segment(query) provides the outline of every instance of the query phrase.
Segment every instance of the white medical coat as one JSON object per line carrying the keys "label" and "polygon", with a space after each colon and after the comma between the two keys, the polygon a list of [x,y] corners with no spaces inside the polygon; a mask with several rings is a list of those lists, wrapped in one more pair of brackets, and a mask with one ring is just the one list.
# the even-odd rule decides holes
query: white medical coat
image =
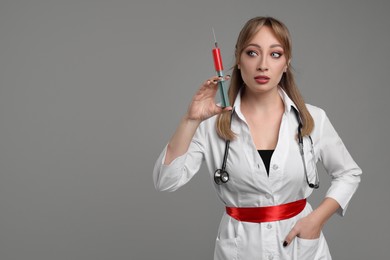
{"label": "white medical coat", "polygon": [[[153,174],[156,189],[163,191],[174,191],[188,182],[198,172],[203,160],[206,164],[219,199],[227,206],[234,207],[260,207],[284,204],[308,197],[314,190],[308,186],[305,178],[303,164],[299,151],[297,136],[298,121],[291,107],[295,105],[283,90],[279,87],[279,92],[284,102],[285,108],[280,127],[277,145],[271,159],[268,178],[264,164],[255,147],[247,122],[240,109],[241,97],[240,92],[235,101],[235,111],[233,115],[231,129],[237,134],[237,138],[231,142],[226,168],[230,175],[230,179],[226,184],[216,185],[213,180],[215,170],[221,167],[226,142],[216,134],[215,127],[216,116],[203,121],[198,128],[186,153],[178,157],[168,165],[163,164],[166,153],[166,146],[156,162]],[[302,239],[297,237],[286,247],[282,246],[284,239],[296,222],[301,218],[309,214],[313,210],[308,202],[303,211],[293,218],[279,221],[260,223],[241,222],[224,213],[220,223],[215,245],[214,260],[239,259],[247,260],[262,259],[274,260],[279,259],[309,260],[318,259],[331,259],[326,241],[322,233],[318,239]],[[314,159],[310,151],[310,140],[305,136],[304,141],[304,148],[309,180],[314,183],[315,175],[313,164],[311,160],[321,160],[332,180],[326,196],[335,199],[340,205],[339,214],[344,215],[349,202],[356,190],[360,181],[361,170],[352,158],[338,135],[323,110],[311,105],[306,105],[316,124],[311,135],[314,145]]]}

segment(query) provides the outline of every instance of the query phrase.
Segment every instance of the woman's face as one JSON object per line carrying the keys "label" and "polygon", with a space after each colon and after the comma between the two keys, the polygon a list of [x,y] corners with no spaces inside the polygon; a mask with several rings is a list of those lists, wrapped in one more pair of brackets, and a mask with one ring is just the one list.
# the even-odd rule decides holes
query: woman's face
{"label": "woman's face", "polygon": [[280,42],[278,41],[269,27],[263,26],[254,36],[253,38],[243,50],[240,56],[240,60],[237,67],[240,69],[243,80],[249,90],[255,92],[263,92],[268,91],[276,87],[279,83],[283,74],[287,68],[287,63],[283,48]]}

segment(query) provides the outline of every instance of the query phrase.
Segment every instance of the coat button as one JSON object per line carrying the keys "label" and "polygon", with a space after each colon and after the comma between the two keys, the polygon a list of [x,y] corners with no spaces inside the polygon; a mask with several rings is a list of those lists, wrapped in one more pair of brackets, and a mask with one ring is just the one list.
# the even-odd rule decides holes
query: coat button
{"label": "coat button", "polygon": [[271,224],[267,224],[267,229],[271,229],[272,227],[272,225]]}
{"label": "coat button", "polygon": [[274,171],[275,169],[275,172],[278,168],[278,165],[274,164],[272,167]]}

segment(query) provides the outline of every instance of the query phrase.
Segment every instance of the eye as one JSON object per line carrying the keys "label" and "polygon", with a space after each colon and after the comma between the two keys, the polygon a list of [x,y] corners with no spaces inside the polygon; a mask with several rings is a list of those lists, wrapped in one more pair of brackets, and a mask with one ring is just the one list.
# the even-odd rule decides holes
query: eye
{"label": "eye", "polygon": [[271,57],[276,58],[280,58],[282,55],[282,53],[278,52],[272,52],[271,55]]}
{"label": "eye", "polygon": [[252,50],[248,50],[246,53],[248,54],[246,55],[253,57],[258,56],[257,52],[256,52]]}

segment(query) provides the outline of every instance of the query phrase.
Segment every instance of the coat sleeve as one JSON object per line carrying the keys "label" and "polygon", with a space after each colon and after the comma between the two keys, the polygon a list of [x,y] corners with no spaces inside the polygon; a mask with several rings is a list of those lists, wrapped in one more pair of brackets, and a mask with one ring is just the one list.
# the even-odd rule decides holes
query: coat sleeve
{"label": "coat sleeve", "polygon": [[327,192],[326,196],[335,199],[341,206],[337,213],[342,216],[344,216],[350,200],[357,189],[360,182],[360,176],[362,171],[350,155],[344,144],[332,125],[323,109],[322,112],[322,118],[320,131],[320,158],[327,172],[332,177],[331,185]]}
{"label": "coat sleeve", "polygon": [[167,144],[158,158],[155,164],[153,172],[153,179],[155,187],[158,191],[168,191],[172,192],[176,190],[188,182],[199,170],[204,159],[204,155],[205,149],[204,145],[205,143],[205,136],[204,123],[202,122],[195,133],[194,136],[186,153],[178,157],[172,161],[169,165],[165,165],[164,163],[168,145]]}

